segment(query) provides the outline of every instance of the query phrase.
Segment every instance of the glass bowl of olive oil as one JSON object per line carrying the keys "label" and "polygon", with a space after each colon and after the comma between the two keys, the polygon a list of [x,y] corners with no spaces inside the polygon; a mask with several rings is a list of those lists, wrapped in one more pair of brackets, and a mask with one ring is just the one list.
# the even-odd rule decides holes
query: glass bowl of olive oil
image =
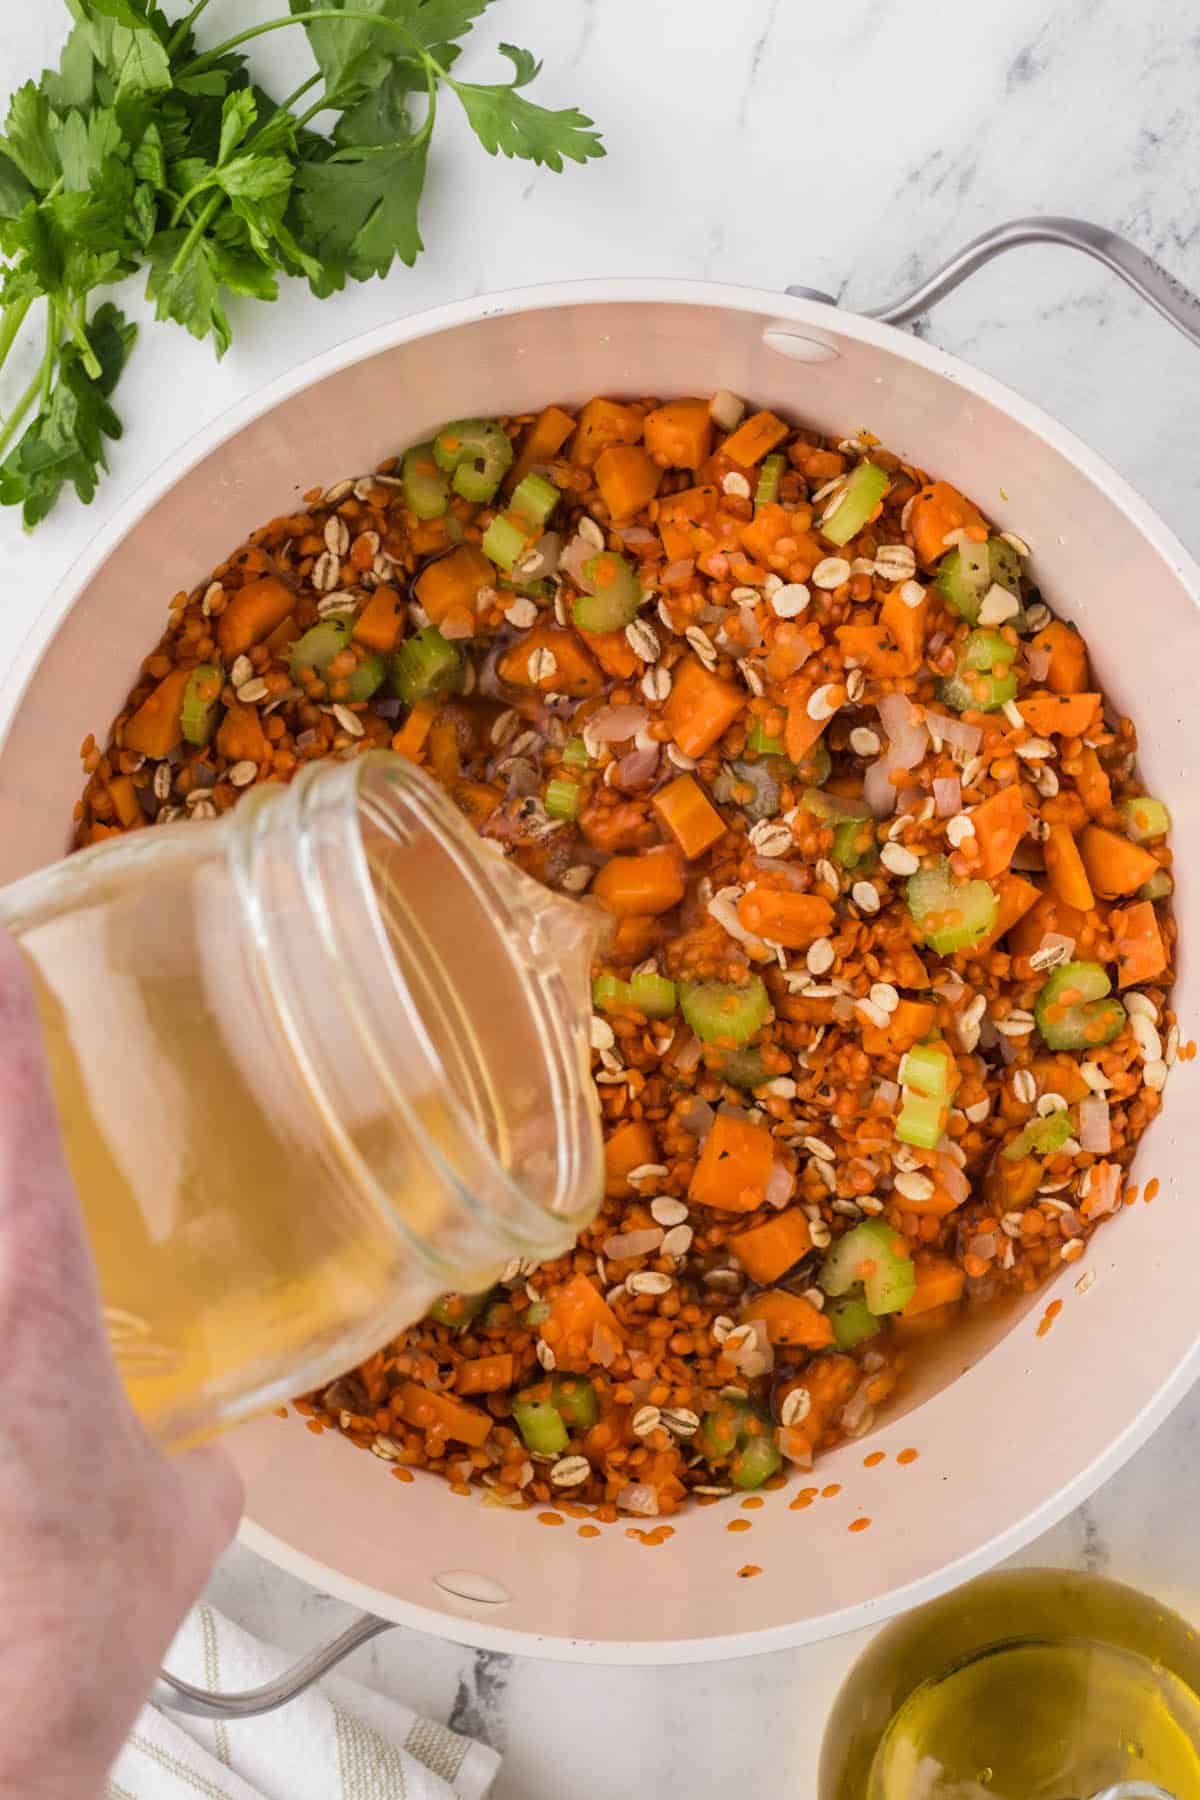
{"label": "glass bowl of olive oil", "polygon": [[1122,1782],[1153,1783],[1178,1800],[1200,1800],[1200,1639],[1184,1618],[1146,1595],[1094,1575],[1052,1570],[1016,1570],[985,1576],[900,1619],[882,1632],[858,1660],[834,1704],[821,1751],[819,1800],[1084,1800]]}

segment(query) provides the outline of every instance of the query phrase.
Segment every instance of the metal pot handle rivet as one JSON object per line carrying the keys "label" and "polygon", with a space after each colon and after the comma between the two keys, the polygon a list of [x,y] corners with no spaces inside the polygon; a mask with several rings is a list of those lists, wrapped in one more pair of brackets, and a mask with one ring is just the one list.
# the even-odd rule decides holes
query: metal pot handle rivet
{"label": "metal pot handle rivet", "polygon": [[[898,326],[908,324],[927,313],[977,271],[1005,251],[1033,244],[1054,244],[1081,251],[1112,271],[1200,348],[1200,299],[1162,265],[1118,233],[1082,220],[1047,215],[1002,223],[973,240],[911,292],[885,306],[865,311],[865,316]],[[788,287],[788,294],[832,304],[838,303],[826,292],[802,286]]]}

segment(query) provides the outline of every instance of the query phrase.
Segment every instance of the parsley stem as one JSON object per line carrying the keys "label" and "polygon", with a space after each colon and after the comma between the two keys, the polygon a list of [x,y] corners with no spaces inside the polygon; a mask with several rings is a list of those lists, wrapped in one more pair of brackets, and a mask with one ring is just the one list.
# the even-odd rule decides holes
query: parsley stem
{"label": "parsley stem", "polygon": [[57,309],[55,301],[47,301],[46,344],[40,364],[24,392],[17,401],[0,430],[0,457],[4,456],[25,417],[40,394],[44,405],[49,394],[55,356],[58,348]]}
{"label": "parsley stem", "polygon": [[[330,10],[326,9],[300,12],[249,27],[231,37],[213,49],[196,58],[178,73],[182,75],[191,75],[199,72],[228,52],[255,38],[293,25],[319,22],[329,24]],[[364,9],[354,8],[338,8],[335,15],[338,20],[360,22],[397,33],[413,46],[424,64],[444,73],[428,54],[419,36],[397,20]]]}
{"label": "parsley stem", "polygon": [[79,350],[85,371],[90,379],[95,380],[103,372],[88,337],[86,327],[86,300],[81,298],[74,309],[69,305],[63,305],[61,318],[69,335]]}
{"label": "parsley stem", "polygon": [[208,200],[190,229],[179,249],[171,265],[170,271],[172,275],[178,274],[194,250],[197,243],[204,234],[212,218],[223,202],[224,196],[218,189]]}
{"label": "parsley stem", "polygon": [[32,295],[7,306],[0,317],[0,368],[4,363],[32,304]]}
{"label": "parsley stem", "polygon": [[[275,112],[268,117],[273,118],[280,112],[289,112],[296,102],[317,83],[323,79],[319,71],[314,73],[282,101],[277,104]],[[328,101],[323,96],[319,103],[304,114],[302,119],[293,121],[293,126],[301,124],[328,105]],[[257,133],[252,134],[251,141]]]}
{"label": "parsley stem", "polygon": [[211,0],[196,0],[190,12],[178,22],[167,43],[166,47],[168,56],[173,56],[180,43],[209,4]]}
{"label": "parsley stem", "polygon": [[41,404],[43,408],[48,404],[52,388],[54,365],[59,346],[60,328],[60,304],[53,299],[48,299],[46,341],[39,376]]}

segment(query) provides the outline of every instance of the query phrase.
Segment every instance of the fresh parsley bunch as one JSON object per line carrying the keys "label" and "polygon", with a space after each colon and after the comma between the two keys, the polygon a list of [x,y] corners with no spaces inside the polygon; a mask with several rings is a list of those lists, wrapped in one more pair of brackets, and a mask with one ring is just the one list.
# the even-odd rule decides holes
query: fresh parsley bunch
{"label": "fresh parsley bunch", "polygon": [[[67,481],[90,503],[105,465],[105,440],[122,434],[110,399],[137,332],[112,302],[89,306],[95,292],[146,267],[157,318],[174,320],[224,353],[232,338],[224,303],[230,294],[272,301],[281,275],[305,277],[318,298],[389,271],[395,258],[410,266],[422,248],[418,209],[439,102],[447,92],[460,103],[483,148],[552,168],[605,154],[591,121],[577,110],[547,111],[521,93],[541,66],[528,51],[501,44],[514,69],[511,81],[487,85],[459,82],[452,73],[464,37],[491,0],[288,0],[289,14],[245,30],[199,55],[192,29],[210,0],[200,0],[176,23],[149,0],[65,0],[74,22],[58,68],[25,85],[11,98],[0,155],[0,368],[37,302],[44,315],[44,349],[36,375],[0,425],[0,504],[21,505],[27,528],[46,517]],[[303,27],[318,67],[292,94],[278,103],[257,84],[239,47],[292,24]],[[328,136],[313,132],[309,122],[325,111],[339,115]]]}

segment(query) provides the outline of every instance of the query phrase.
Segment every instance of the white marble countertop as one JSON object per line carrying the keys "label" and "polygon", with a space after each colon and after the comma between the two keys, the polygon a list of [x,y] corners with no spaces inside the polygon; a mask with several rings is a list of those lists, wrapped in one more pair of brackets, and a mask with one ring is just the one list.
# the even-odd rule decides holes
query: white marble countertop
{"label": "white marble countertop", "polygon": [[[705,277],[777,288],[800,281],[868,306],[894,295],[988,224],[1038,210],[1078,214],[1125,231],[1194,286],[1200,286],[1200,238],[1192,174],[1200,160],[1200,119],[1194,104],[1200,49],[1191,0],[1007,0],[1005,7],[947,6],[944,0],[849,0],[824,11],[790,0],[556,0],[504,0],[478,26],[469,66],[486,69],[499,36],[530,44],[547,61],[537,98],[590,111],[608,134],[608,160],[561,176],[483,157],[451,111],[438,129],[424,225],[428,250],[416,267],[318,305],[297,285],[273,307],[234,307],[235,347],[219,367],[208,349],[169,327],[149,326],[119,395],[128,435],[112,452],[113,474],[89,512],[66,500],[51,523],[26,540],[13,515],[0,515],[0,706],[28,670],[46,600],[82,546],[166,453],[233,402],[307,356],[381,322],[440,301],[550,278],[628,273]],[[569,1667],[480,1655],[400,1630],[358,1653],[356,1673],[506,1750],[497,1800],[609,1800],[668,1790],[704,1800],[735,1790],[810,1796],[823,1713],[861,1639],[708,1667],[648,1671]],[[1028,250],[987,271],[921,330],[1040,402],[1123,472],[1195,552],[1200,548],[1193,493],[1200,452],[1199,361],[1184,341],[1095,266],[1053,250]],[[1200,1611],[1200,1547],[1183,1497],[1200,1478],[1200,1396],[1183,1406],[1130,1467],[1021,1560],[1103,1569]],[[252,1629],[299,1650],[343,1620],[343,1608],[235,1548],[213,1578],[214,1601]],[[57,57],[66,12],[44,0],[0,12],[0,91]],[[275,0],[214,0],[203,22],[202,42],[281,9]],[[304,68],[300,44],[273,39],[263,58],[285,72]]]}

